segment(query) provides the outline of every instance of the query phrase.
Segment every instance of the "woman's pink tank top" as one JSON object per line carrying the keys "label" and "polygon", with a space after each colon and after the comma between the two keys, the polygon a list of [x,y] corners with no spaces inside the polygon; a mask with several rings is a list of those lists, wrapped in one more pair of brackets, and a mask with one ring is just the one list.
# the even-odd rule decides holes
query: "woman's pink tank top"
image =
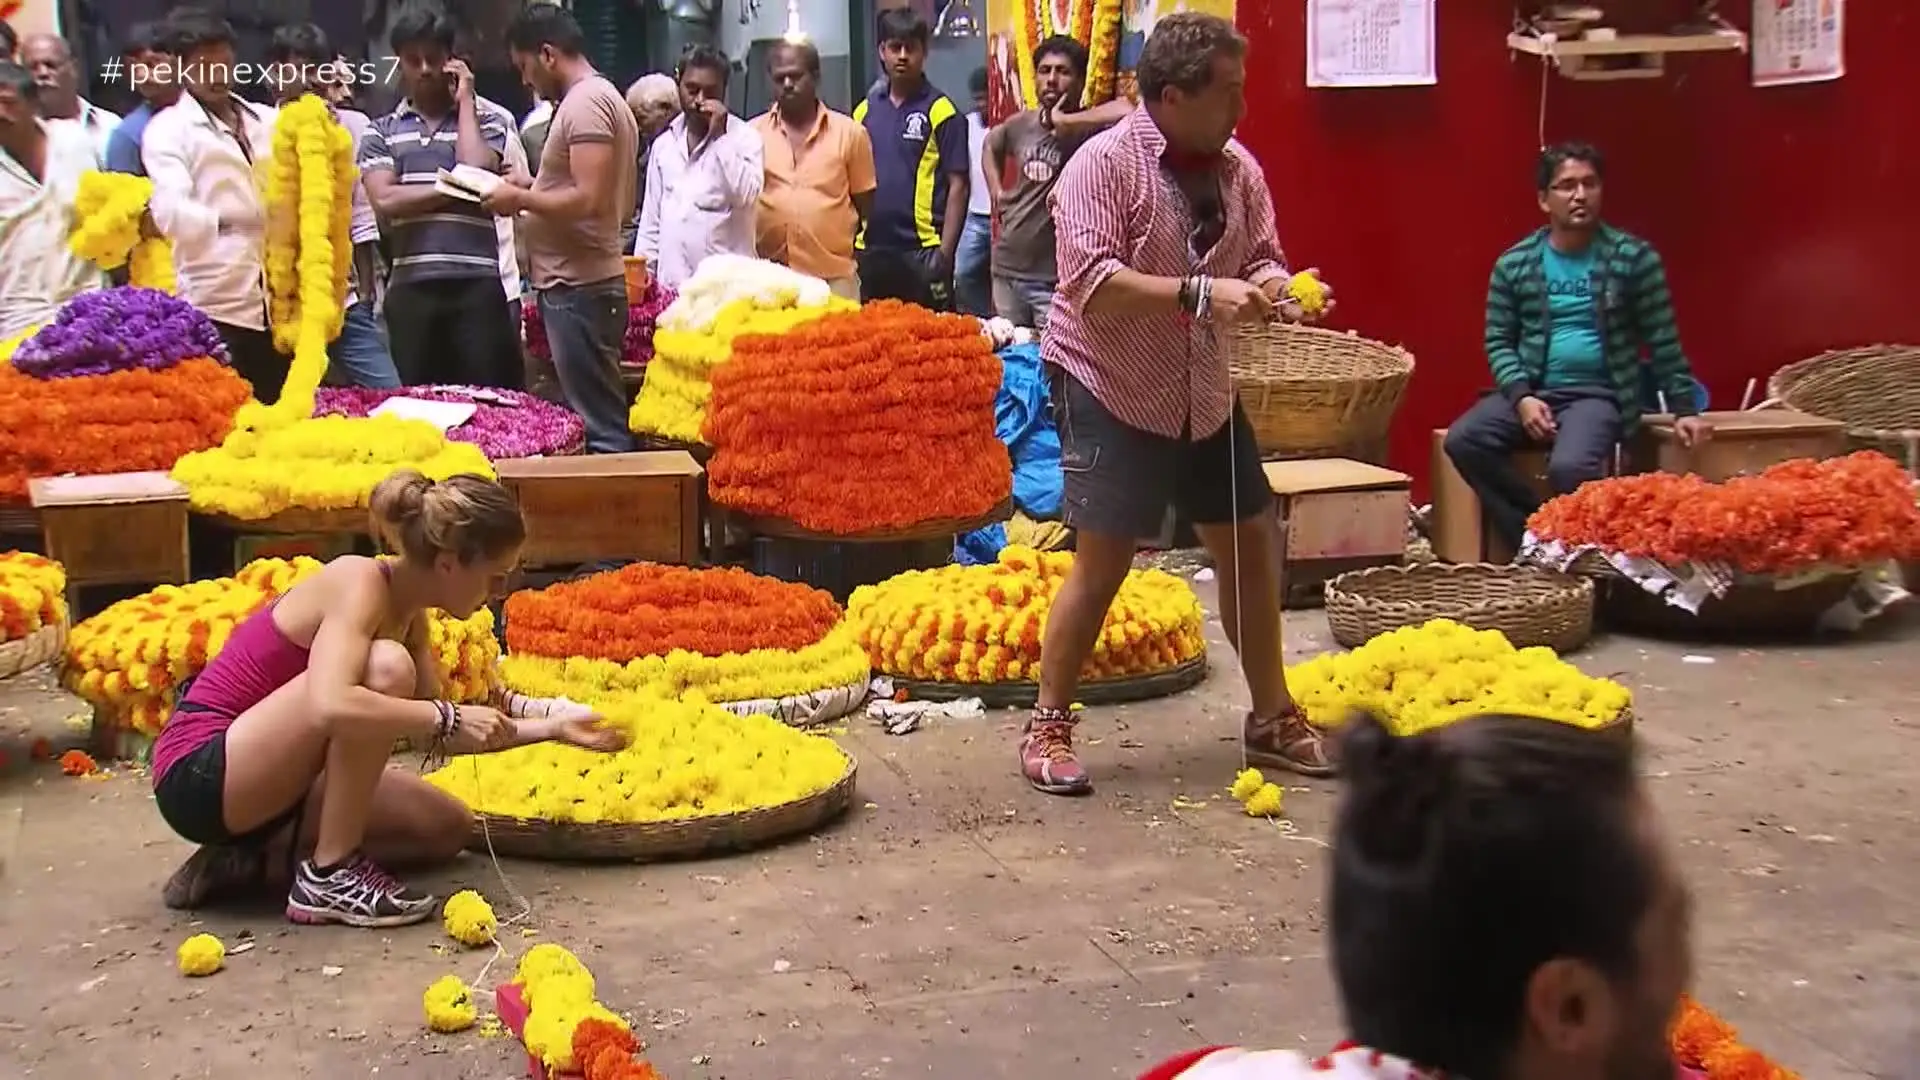
{"label": "woman's pink tank top", "polygon": [[192,681],[154,745],[152,765],[153,780],[157,783],[175,763],[224,733],[236,718],[305,671],[310,651],[288,639],[273,620],[277,599],[239,624],[222,650]]}

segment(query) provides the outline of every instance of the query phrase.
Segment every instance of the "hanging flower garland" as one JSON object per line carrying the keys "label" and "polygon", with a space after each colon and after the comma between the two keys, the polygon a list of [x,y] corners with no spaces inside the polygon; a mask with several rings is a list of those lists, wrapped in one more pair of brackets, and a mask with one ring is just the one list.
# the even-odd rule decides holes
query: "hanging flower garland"
{"label": "hanging flower garland", "polygon": [[475,405],[473,417],[447,431],[449,440],[472,444],[492,460],[579,453],[584,440],[584,421],[567,409],[525,392],[492,388],[455,386],[419,386],[394,390],[357,388],[320,388],[316,398],[316,416],[366,417],[388,399],[399,397]]}
{"label": "hanging flower garland", "polygon": [[1669,1030],[1669,1041],[1675,1061],[1683,1067],[1704,1073],[1707,1080],[1799,1080],[1799,1074],[1777,1064],[1761,1052],[1743,1044],[1736,1029],[1700,1004],[1690,995],[1684,995],[1677,1014]]}
{"label": "hanging flower garland", "polygon": [[1037,0],[1013,0],[1012,11],[1016,73],[1021,95],[1020,109],[1024,110],[1038,108],[1037,77],[1033,55],[1041,39],[1034,4]]}
{"label": "hanging flower garland", "polygon": [[68,241],[73,252],[106,271],[128,265],[131,283],[171,293],[176,289],[170,242],[152,231],[147,214],[154,187],[148,178],[123,174],[95,171],[82,174],[75,194],[73,226]]}
{"label": "hanging flower garland", "polygon": [[350,233],[353,185],[357,174],[352,161],[352,137],[318,96],[308,94],[280,109],[273,134],[266,193],[268,228],[265,260],[269,311],[276,347],[294,356],[278,410],[291,421],[311,416],[315,393],[328,365],[327,346],[341,331],[352,256]]}
{"label": "hanging flower garland", "polygon": [[1094,0],[1092,25],[1087,43],[1089,50],[1088,69],[1083,100],[1085,107],[1099,106],[1114,99],[1118,80],[1119,49],[1123,30],[1123,0]]}
{"label": "hanging flower garland", "polygon": [[12,364],[19,372],[41,378],[91,376],[126,370],[165,371],[189,359],[208,358],[223,362],[227,357],[226,347],[213,323],[195,306],[156,289],[130,286],[91,291],[76,296],[62,307],[54,320],[20,345],[12,356]]}
{"label": "hanging flower garland", "polygon": [[69,617],[65,599],[66,575],[62,564],[36,554],[17,551],[0,552],[0,642],[20,640],[45,627],[63,625]]}
{"label": "hanging flower garland", "polygon": [[[573,953],[555,943],[534,945],[521,959],[510,987],[528,1009],[522,1029],[518,1032],[530,1056],[539,1061],[546,1075],[575,1075],[587,1080],[662,1080],[661,1075],[640,1056],[642,1045],[627,1022],[598,1001],[595,978]],[[437,1032],[463,1031],[475,1023],[474,991],[456,976],[448,975],[431,984],[422,999],[429,1028]]]}
{"label": "hanging flower garland", "polygon": [[[993,564],[905,572],[877,585],[857,588],[848,601],[848,617],[875,670],[912,679],[966,683],[1037,682],[1039,674],[1041,637],[1050,608],[1074,560],[1070,553],[1044,553],[1010,545]],[[1095,647],[1081,673],[1088,679],[1136,676],[1170,669],[1205,654],[1202,609],[1190,586],[1162,570],[1137,570],[1129,572],[1107,615]]]}

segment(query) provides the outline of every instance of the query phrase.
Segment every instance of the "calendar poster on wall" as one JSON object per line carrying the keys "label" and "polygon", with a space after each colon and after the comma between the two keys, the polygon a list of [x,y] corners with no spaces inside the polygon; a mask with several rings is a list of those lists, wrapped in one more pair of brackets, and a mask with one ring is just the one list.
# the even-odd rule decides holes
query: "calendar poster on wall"
{"label": "calendar poster on wall", "polygon": [[1757,87],[1790,85],[1836,80],[1845,75],[1843,25],[1844,0],[1754,0],[1751,38],[1752,82]]}
{"label": "calendar poster on wall", "polygon": [[1436,85],[1437,81],[1435,0],[1307,0],[1307,86],[1318,88],[1347,88]]}

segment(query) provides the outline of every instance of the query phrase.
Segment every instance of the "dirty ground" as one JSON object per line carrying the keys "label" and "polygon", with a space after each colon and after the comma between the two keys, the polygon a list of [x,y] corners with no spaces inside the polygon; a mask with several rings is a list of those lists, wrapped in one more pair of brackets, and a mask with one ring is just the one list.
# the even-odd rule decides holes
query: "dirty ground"
{"label": "dirty ground", "polygon": [[[1308,781],[1288,793],[1292,832],[1241,816],[1221,793],[1239,764],[1234,740],[1243,690],[1215,626],[1215,672],[1200,688],[1171,700],[1095,711],[1082,731],[1098,794],[1073,802],[1033,794],[1015,774],[1013,712],[891,737],[856,721],[841,738],[861,763],[859,799],[842,824],[768,851],[709,862],[595,869],[507,863],[511,885],[531,901],[530,935],[508,932],[509,948],[550,940],[576,948],[598,976],[602,999],[633,1014],[670,1080],[859,1080],[1134,1076],[1149,1062],[1186,1048],[1237,1041],[1323,1050],[1341,1034],[1326,965],[1320,899],[1332,784]],[[1652,786],[1698,895],[1699,994],[1757,1045],[1811,1079],[1920,1078],[1920,938],[1915,937],[1920,767],[1918,617],[1912,610],[1845,644],[1761,649],[1677,647],[1613,636],[1572,658],[1590,673],[1617,675],[1636,690]],[[419,995],[440,974],[477,978],[489,954],[453,952],[436,925],[386,933],[289,929],[273,910],[192,919],[162,909],[158,886],[186,851],[155,815],[141,777],[70,781],[44,765],[0,788],[0,1076],[204,1078],[385,1077],[508,1080],[524,1068],[510,1039],[426,1034]],[[189,982],[173,973],[173,947],[200,929],[254,945],[214,978]],[[480,888],[506,917],[516,906],[485,857],[470,856],[424,885]],[[1319,613],[1289,613],[1290,653],[1298,658],[1331,647]]]}

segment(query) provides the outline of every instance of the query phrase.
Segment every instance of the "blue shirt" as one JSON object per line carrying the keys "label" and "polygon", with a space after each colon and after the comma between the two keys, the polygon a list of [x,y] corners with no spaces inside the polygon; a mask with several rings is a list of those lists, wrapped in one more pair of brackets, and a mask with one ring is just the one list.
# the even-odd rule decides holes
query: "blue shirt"
{"label": "blue shirt", "polygon": [[142,155],[142,139],[149,120],[156,114],[150,103],[143,101],[126,115],[109,136],[104,164],[107,171],[142,176],[146,175]]}
{"label": "blue shirt", "polygon": [[[455,199],[446,210],[391,222],[385,233],[391,248],[390,286],[419,281],[493,277],[501,275],[499,241],[494,216],[476,204]],[[403,99],[393,113],[374,120],[361,142],[357,161],[362,172],[388,171],[399,184],[433,185],[440,170],[452,170],[457,162],[458,114],[453,112],[437,121],[429,120]],[[503,158],[507,133],[501,114],[480,106],[476,113],[481,134],[487,145]]]}
{"label": "blue shirt", "polygon": [[1611,386],[1594,287],[1596,264],[1592,249],[1573,256],[1562,253],[1544,244],[1543,257],[1547,294],[1550,335],[1543,388],[1604,387]]}
{"label": "blue shirt", "polygon": [[866,127],[873,147],[876,181],[872,213],[856,242],[857,250],[910,251],[940,247],[949,184],[955,176],[965,180],[970,170],[967,124],[951,100],[926,83],[919,93],[896,106],[886,86],[879,86],[855,108],[853,119]]}

